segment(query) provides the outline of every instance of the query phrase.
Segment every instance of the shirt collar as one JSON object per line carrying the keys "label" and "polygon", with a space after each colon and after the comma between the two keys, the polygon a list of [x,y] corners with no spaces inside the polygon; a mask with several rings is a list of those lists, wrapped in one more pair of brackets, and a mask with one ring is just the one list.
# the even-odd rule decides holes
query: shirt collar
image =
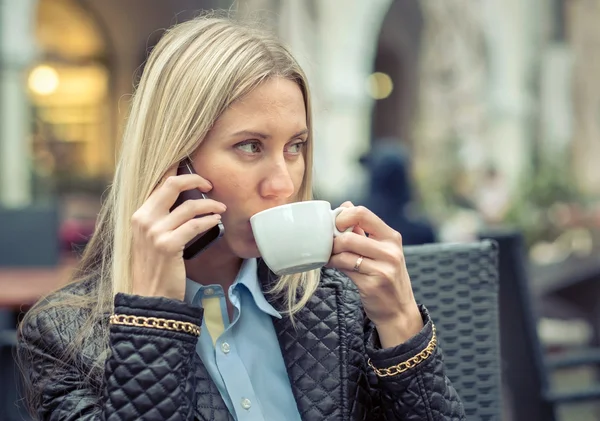
{"label": "shirt collar", "polygon": [[281,319],[282,317],[280,313],[266,300],[258,279],[258,267],[256,258],[244,260],[240,271],[234,284],[234,289],[238,283],[239,284],[244,285],[248,290],[252,296],[258,308],[262,311],[274,317]]}
{"label": "shirt collar", "polygon": [[[265,313],[277,318],[282,319],[281,314],[265,299],[258,277],[258,268],[257,259],[253,258],[244,260],[232,288],[236,288],[239,284],[247,288],[258,308]],[[204,286],[186,277],[186,287],[184,301],[189,304],[193,305],[194,298],[197,294]]]}
{"label": "shirt collar", "polygon": [[187,304],[193,305],[194,298],[203,286],[200,284],[186,277],[186,282],[184,300]]}

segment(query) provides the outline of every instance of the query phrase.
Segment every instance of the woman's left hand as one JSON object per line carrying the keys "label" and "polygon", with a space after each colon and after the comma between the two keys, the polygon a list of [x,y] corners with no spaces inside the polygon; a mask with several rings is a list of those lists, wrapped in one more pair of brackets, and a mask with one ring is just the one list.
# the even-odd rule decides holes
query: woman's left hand
{"label": "woman's left hand", "polygon": [[351,278],[358,288],[366,315],[376,326],[382,347],[387,348],[399,345],[418,333],[423,327],[422,318],[415,300],[404,258],[401,234],[391,228],[367,208],[360,206],[355,207],[349,202],[340,205],[345,208],[336,219],[336,225],[341,232],[353,226],[353,231],[344,233],[334,239],[333,252],[327,266],[339,269]]}

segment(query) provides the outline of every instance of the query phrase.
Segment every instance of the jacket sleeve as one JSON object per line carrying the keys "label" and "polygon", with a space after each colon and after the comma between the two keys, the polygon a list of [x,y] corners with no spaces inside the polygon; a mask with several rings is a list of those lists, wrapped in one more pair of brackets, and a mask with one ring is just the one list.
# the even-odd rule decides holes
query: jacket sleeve
{"label": "jacket sleeve", "polygon": [[[373,413],[373,420],[398,421],[417,421],[426,420],[431,421],[462,420],[466,419],[463,406],[456,391],[445,374],[445,367],[441,349],[437,345],[434,351],[426,360],[402,373],[387,377],[377,377],[371,368],[368,368],[371,381],[372,396],[376,409]],[[420,333],[399,346],[387,349],[381,349],[377,332],[371,321],[367,321],[368,326],[365,330],[367,355],[376,368],[385,368],[396,365],[409,359],[425,349],[433,337],[433,324],[425,307],[419,306],[424,320],[424,326]]]}
{"label": "jacket sleeve", "polygon": [[[62,357],[67,346],[65,328],[55,308],[41,313],[27,320],[21,331],[17,351],[23,369],[25,384],[29,386],[27,392],[36,398],[35,419],[60,421],[85,420],[192,420],[194,412],[194,372],[191,368],[196,354],[197,337],[188,333],[154,328],[119,325],[110,325],[108,356],[105,361],[103,383],[95,389],[75,363],[65,362]],[[194,323],[200,327],[202,319],[202,309],[192,307],[180,301],[157,297],[143,297],[118,293],[115,299],[115,314],[121,314],[163,318]]]}

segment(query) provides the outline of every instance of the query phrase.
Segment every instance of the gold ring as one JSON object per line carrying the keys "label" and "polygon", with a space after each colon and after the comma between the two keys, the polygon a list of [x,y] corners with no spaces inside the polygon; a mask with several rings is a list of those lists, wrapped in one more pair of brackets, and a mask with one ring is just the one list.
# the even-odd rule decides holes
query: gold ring
{"label": "gold ring", "polygon": [[354,271],[356,272],[360,272],[360,265],[361,265],[363,260],[363,256],[359,256],[353,268]]}

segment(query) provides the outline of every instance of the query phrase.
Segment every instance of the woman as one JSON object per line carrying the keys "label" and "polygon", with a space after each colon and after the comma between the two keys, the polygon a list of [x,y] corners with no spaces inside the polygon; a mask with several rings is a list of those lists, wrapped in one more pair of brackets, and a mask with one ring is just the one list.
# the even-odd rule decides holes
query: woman
{"label": "woman", "polygon": [[[425,309],[416,305],[402,254],[401,237],[367,209],[346,204],[336,223],[341,231],[353,226],[354,230],[336,238],[328,269],[275,278],[260,259],[248,219],[256,212],[275,206],[311,198],[312,144],[310,97],[305,75],[288,51],[267,33],[224,19],[202,17],[169,29],[152,52],[133,101],[115,179],[75,281],[30,310],[22,324],[18,350],[32,413],[42,420],[349,420],[464,420],[461,402],[445,375],[441,353],[436,344],[434,327]],[[183,247],[193,238],[223,220],[225,236],[194,259],[182,260]],[[188,201],[169,212],[180,192],[198,188],[211,199]],[[176,175],[177,164],[188,156],[198,174]]]}

